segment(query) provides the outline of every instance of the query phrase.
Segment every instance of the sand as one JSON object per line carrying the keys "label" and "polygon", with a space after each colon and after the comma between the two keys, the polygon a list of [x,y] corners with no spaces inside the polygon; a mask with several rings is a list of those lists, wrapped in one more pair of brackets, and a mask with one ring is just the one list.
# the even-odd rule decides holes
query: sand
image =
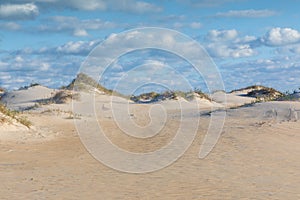
{"label": "sand", "polygon": [[22,111],[35,106],[39,101],[45,100],[51,97],[56,93],[56,89],[50,89],[46,87],[39,85],[31,87],[30,87],[26,89],[18,90],[10,92],[7,93],[2,96],[1,101],[10,109]]}
{"label": "sand", "polygon": [[[209,112],[212,108],[210,102],[199,107],[191,102],[183,102],[185,110],[184,114],[191,123],[196,120],[200,120],[196,137],[186,152],[176,162],[165,168],[154,172],[142,174],[135,174],[120,172],[106,166],[97,160],[89,153],[80,140],[74,124],[74,117],[78,122],[89,123],[93,119],[89,103],[90,95],[83,92],[80,101],[73,102],[77,105],[76,115],[71,114],[72,104],[59,104],[45,105],[41,108],[23,113],[35,124],[28,130],[14,130],[9,132],[15,136],[10,138],[1,126],[0,133],[0,174],[1,180],[0,199],[300,199],[300,180],[299,176],[300,160],[300,122],[288,117],[290,107],[300,115],[300,102],[273,102],[256,104],[251,106],[228,110],[226,120],[222,134],[217,144],[211,153],[204,159],[198,159],[199,150],[210,121]],[[181,114],[178,106],[179,102],[171,101],[154,104],[136,104],[120,98],[114,98],[112,105],[108,96],[97,94],[95,103],[97,119],[106,132],[109,139],[118,146],[132,152],[150,152],[167,144],[174,137],[174,130],[178,129]],[[144,139],[136,139],[122,133],[114,121],[112,110],[122,109],[128,103],[130,112],[119,112],[122,118],[131,119],[142,127],[150,123],[153,117],[154,122],[166,120],[166,125],[159,134],[153,137]],[[237,100],[231,95],[234,100],[232,104],[241,103],[242,99]],[[165,109],[168,118],[161,114],[160,109]],[[275,109],[277,114],[272,114]],[[152,117],[148,114],[151,110]]]}

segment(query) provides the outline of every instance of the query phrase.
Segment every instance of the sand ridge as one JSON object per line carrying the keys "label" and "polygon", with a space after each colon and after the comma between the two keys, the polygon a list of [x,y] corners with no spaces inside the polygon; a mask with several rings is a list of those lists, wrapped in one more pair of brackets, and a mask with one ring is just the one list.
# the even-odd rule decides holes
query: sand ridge
{"label": "sand ridge", "polygon": [[[211,153],[204,159],[198,159],[199,149],[209,125],[211,105],[199,107],[192,102],[181,102],[186,109],[186,116],[190,120],[200,120],[196,137],[184,155],[171,165],[158,171],[144,174],[134,174],[119,172],[104,165],[98,161],[89,153],[80,140],[74,124],[74,120],[88,123],[92,118],[88,104],[90,97],[95,98],[95,106],[97,118],[113,143],[129,151],[136,152],[145,152],[157,149],[169,142],[174,136],[174,132],[179,126],[181,113],[178,101],[167,101],[156,104],[135,104],[129,101],[118,97],[113,99],[114,103],[111,103],[111,97],[103,94],[92,95],[82,92],[80,100],[73,102],[81,108],[72,113],[72,103],[43,105],[39,108],[22,113],[34,123],[31,129],[11,131],[15,138],[9,138],[3,137],[4,129],[0,129],[0,154],[1,158],[0,167],[1,186],[0,191],[0,199],[154,199],[300,199],[299,191],[300,185],[299,177],[300,137],[300,125],[299,121],[288,118],[288,112],[291,107],[300,115],[300,102],[275,102],[261,103],[234,109],[228,109],[226,121],[221,138]],[[113,114],[113,107],[118,108],[125,105],[129,105],[129,113],[122,113],[141,126],[146,125],[150,122],[149,110],[154,106],[163,106],[168,116],[165,126],[161,133],[152,138],[142,139],[135,139],[123,133],[114,121]],[[277,113],[276,117],[267,114],[275,109]],[[153,116],[159,119],[162,115],[156,114],[154,109]]]}

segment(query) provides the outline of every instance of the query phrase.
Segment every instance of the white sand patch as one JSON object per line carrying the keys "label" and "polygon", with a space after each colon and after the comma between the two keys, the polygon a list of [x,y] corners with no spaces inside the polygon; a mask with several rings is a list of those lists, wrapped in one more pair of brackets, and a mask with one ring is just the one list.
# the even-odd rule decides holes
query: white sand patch
{"label": "white sand patch", "polygon": [[15,91],[8,92],[4,94],[1,100],[9,109],[16,110],[24,110],[35,106],[39,101],[51,98],[56,92],[58,90],[52,89],[50,89],[46,87],[38,85],[38,86],[29,87],[28,89],[24,89]]}
{"label": "white sand patch", "polygon": [[[245,95],[250,91],[246,90],[242,90],[244,91],[240,91],[231,93],[227,93],[225,94],[226,98],[226,107],[235,107],[251,103],[257,100],[255,99],[257,98],[243,96]],[[212,93],[212,98],[215,102],[224,104],[223,102],[224,92],[217,92],[213,94]]]}

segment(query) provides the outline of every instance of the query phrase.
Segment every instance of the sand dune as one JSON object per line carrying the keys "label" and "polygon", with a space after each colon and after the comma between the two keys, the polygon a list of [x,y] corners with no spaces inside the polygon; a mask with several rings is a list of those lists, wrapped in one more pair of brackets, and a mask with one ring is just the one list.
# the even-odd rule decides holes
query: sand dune
{"label": "sand dune", "polygon": [[256,98],[244,96],[246,95],[248,91],[241,91],[230,93],[225,93],[221,91],[220,91],[213,94],[212,95],[213,102],[214,101],[218,103],[221,102],[222,104],[223,100],[223,95],[227,96],[226,97],[226,105],[223,106],[229,107],[233,107],[242,106],[242,105],[251,103],[256,101]]}
{"label": "sand dune", "polygon": [[[199,159],[198,154],[210,122],[210,111],[217,112],[223,106],[216,102],[200,99],[189,101],[183,99],[163,101],[149,104],[136,104],[129,100],[119,97],[112,97],[102,93],[94,93],[80,92],[80,98],[72,102],[43,104],[22,113],[33,122],[33,126],[28,129],[17,124],[3,125],[0,130],[0,154],[1,158],[0,167],[1,184],[0,191],[0,199],[183,199],[299,199],[300,137],[299,138],[300,124],[296,116],[300,116],[300,101],[265,102],[237,108],[227,109],[227,116],[222,135],[212,152],[204,159]],[[143,174],[133,174],[116,171],[104,165],[93,157],[85,148],[79,138],[74,120],[88,127],[97,120],[111,142],[123,149],[132,152],[150,152],[163,147],[171,141],[180,125],[182,114],[191,126],[199,119],[197,134],[192,144],[181,158],[171,165],[155,172]],[[3,101],[11,108],[22,109],[30,107],[39,99],[46,99],[54,95],[56,91],[40,86],[26,90],[13,92],[3,97]],[[244,97],[241,92],[226,94],[229,107],[251,103],[254,99],[250,97]],[[145,138],[135,138],[123,132],[133,130],[137,133],[146,125],[152,128],[140,133],[150,137]],[[157,135],[151,135],[158,127],[150,124],[163,124],[162,128]],[[131,123],[137,124],[140,128],[132,129]],[[212,99],[218,101],[217,93]],[[86,134],[85,138],[93,135]]]}
{"label": "sand dune", "polygon": [[53,96],[56,92],[56,90],[47,88],[47,87],[42,86],[38,85],[37,86],[29,87],[29,88],[5,93],[2,97],[1,100],[8,108],[15,110],[22,110],[29,109],[33,107],[40,101],[44,99],[47,99]]}

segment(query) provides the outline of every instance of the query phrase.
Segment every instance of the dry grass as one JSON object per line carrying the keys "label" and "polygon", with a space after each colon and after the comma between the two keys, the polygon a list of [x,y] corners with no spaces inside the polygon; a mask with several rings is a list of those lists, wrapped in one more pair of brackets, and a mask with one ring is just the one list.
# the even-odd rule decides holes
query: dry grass
{"label": "dry grass", "polygon": [[106,88],[101,85],[96,81],[94,79],[83,73],[79,73],[75,79],[67,86],[65,88],[69,90],[74,90],[85,91],[90,89],[90,87],[95,88],[99,89],[98,90],[103,92],[107,94],[112,94],[113,92],[113,91]]}
{"label": "dry grass", "polygon": [[211,99],[208,95],[204,93],[200,90],[199,89],[195,89],[195,90],[187,92],[181,91],[166,91],[162,93],[158,93],[154,92],[144,93],[137,96],[132,96],[130,99],[135,102],[154,102],[166,100],[176,100],[180,97],[181,97],[189,101],[194,99],[197,97],[205,99],[211,101]]}
{"label": "dry grass", "polygon": [[50,114],[61,115],[68,115],[68,116],[64,118],[66,119],[81,119],[82,115],[74,113],[71,111],[66,111],[56,108],[58,109],[48,109],[41,112],[40,114],[47,114],[52,115]]}
{"label": "dry grass", "polygon": [[37,103],[42,105],[57,104],[62,104],[70,102],[72,99],[75,100],[79,100],[80,98],[80,94],[73,91],[65,90],[60,90],[62,91],[58,91],[54,96],[47,99],[44,99],[37,101]]}
{"label": "dry grass", "polygon": [[245,96],[249,97],[253,97],[257,99],[258,102],[263,102],[276,100],[284,96],[284,94],[278,91],[273,88],[271,88],[259,85],[255,85],[236,90],[231,91],[230,93],[244,91],[248,91],[246,95]]}
{"label": "dry grass", "polygon": [[[32,124],[26,117],[20,116],[19,117],[19,113],[16,111],[11,110],[9,109],[4,105],[0,103],[0,112],[3,113],[3,114],[11,119],[13,119],[27,127],[28,127],[29,129]],[[5,118],[1,118],[1,122],[3,123],[6,122],[10,122],[9,119],[4,117]]]}

